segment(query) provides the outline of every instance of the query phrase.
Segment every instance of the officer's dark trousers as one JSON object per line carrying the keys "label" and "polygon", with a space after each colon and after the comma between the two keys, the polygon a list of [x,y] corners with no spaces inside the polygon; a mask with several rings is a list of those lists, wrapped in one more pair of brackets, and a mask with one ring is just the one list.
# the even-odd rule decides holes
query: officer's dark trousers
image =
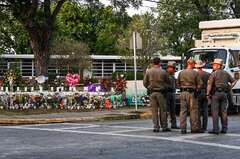
{"label": "officer's dark trousers", "polygon": [[[152,110],[152,116],[153,124],[155,129],[159,129],[160,128],[160,124],[162,128],[167,128],[167,113],[166,102],[166,98],[162,93],[158,92],[153,92],[150,97],[150,103]],[[160,123],[159,125],[159,121]]]}
{"label": "officer's dark trousers", "polygon": [[208,102],[206,96],[206,92],[202,91],[199,96],[198,99],[199,116],[199,128],[203,130],[207,130],[208,116]]}
{"label": "officer's dark trousers", "polygon": [[167,111],[169,112],[171,120],[171,125],[172,127],[176,127],[177,126],[176,123],[176,113],[175,98],[175,93],[171,92],[168,92],[167,95]]}
{"label": "officer's dark trousers", "polygon": [[213,126],[213,131],[215,132],[219,132],[219,114],[221,119],[222,129],[223,131],[227,131],[228,125],[228,121],[227,112],[228,104],[227,93],[223,92],[217,92],[213,95],[212,100],[212,104],[211,108],[212,112]]}

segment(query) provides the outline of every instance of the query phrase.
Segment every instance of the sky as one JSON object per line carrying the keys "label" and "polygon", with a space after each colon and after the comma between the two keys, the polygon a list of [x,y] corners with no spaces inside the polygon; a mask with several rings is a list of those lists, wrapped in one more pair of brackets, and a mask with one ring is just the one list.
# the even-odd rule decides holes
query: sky
{"label": "sky", "polygon": [[[144,1],[145,0],[143,0],[143,3],[142,6],[138,9],[131,8],[133,7],[127,9],[128,14],[131,16],[135,14],[143,14],[148,11],[151,11],[151,7],[157,7],[157,4],[153,2]],[[110,0],[100,0],[101,2],[107,6],[108,5],[110,5]]]}

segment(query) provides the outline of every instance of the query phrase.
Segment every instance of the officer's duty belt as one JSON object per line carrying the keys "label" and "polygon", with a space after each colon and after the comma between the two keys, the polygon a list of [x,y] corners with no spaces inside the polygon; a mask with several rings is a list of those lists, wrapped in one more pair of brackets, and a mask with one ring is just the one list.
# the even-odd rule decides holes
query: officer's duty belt
{"label": "officer's duty belt", "polygon": [[191,93],[195,91],[195,89],[191,88],[180,88],[180,91],[183,92],[190,92]]}
{"label": "officer's duty belt", "polygon": [[216,90],[215,88],[216,92],[226,92],[226,90],[222,88],[216,88]]}
{"label": "officer's duty belt", "polygon": [[168,92],[173,93],[177,92],[176,91],[175,89],[171,88],[170,89],[169,87]]}
{"label": "officer's duty belt", "polygon": [[205,89],[200,89],[200,91],[205,92],[208,90],[204,88]]}
{"label": "officer's duty belt", "polygon": [[168,91],[164,90],[152,90],[152,93],[158,92],[164,94]]}

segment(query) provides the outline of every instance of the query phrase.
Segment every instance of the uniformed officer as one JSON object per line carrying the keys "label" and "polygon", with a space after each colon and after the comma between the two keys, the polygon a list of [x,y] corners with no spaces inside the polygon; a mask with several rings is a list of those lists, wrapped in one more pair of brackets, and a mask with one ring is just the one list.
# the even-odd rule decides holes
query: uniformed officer
{"label": "uniformed officer", "polygon": [[[152,118],[154,127],[153,131],[155,132],[159,132],[160,126],[161,124],[162,130],[163,132],[170,131],[172,130],[168,128],[167,121],[167,116],[166,97],[167,89],[170,83],[170,81],[168,75],[165,71],[160,68],[160,58],[154,58],[153,61],[154,66],[148,70],[147,71],[144,77],[143,83],[146,88],[151,91],[150,100],[150,104],[152,108]],[[160,125],[159,123],[160,120]]]}
{"label": "uniformed officer", "polygon": [[221,128],[221,133],[227,133],[228,126],[228,122],[227,111],[228,105],[227,92],[230,86],[228,85],[233,86],[235,82],[233,78],[225,71],[221,68],[223,63],[222,59],[214,59],[213,65],[213,69],[214,71],[210,76],[208,82],[207,91],[207,95],[209,99],[212,95],[212,102],[211,107],[213,123],[213,130],[208,133],[217,134],[219,134],[220,129],[219,128],[219,114],[220,114],[222,129]]}
{"label": "uniformed officer", "polygon": [[206,96],[207,90],[207,84],[209,77],[210,74],[202,69],[203,68],[205,64],[200,60],[199,60],[197,61],[196,62],[195,67],[199,76],[203,83],[202,87],[199,90],[198,94],[198,98],[199,116],[199,124],[201,131],[205,132],[207,130],[208,116],[208,101]]}
{"label": "uniformed officer", "polygon": [[191,132],[194,133],[198,133],[200,132],[199,128],[198,113],[198,103],[197,99],[196,94],[197,89],[201,88],[202,83],[199,77],[197,72],[193,70],[195,63],[194,59],[189,59],[187,62],[187,68],[180,72],[177,81],[178,86],[179,86],[181,91],[180,98],[180,126],[182,135],[187,133],[186,129],[187,125],[187,122],[186,124],[188,109],[190,112],[190,118]]}
{"label": "uniformed officer", "polygon": [[171,122],[171,128],[174,129],[179,129],[178,125],[177,127],[176,112],[175,98],[176,86],[176,82],[174,74],[175,74],[176,70],[176,62],[174,61],[169,61],[167,65],[167,68],[166,69],[169,76],[169,77],[171,83],[168,90],[167,97],[167,105],[168,113],[170,114]]}

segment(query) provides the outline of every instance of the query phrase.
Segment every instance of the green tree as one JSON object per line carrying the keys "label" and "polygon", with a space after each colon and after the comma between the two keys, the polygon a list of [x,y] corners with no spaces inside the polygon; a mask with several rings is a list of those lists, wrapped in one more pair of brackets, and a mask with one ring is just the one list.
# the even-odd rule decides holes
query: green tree
{"label": "green tree", "polygon": [[83,70],[89,68],[91,63],[90,64],[89,50],[86,44],[71,39],[66,37],[62,37],[62,38],[55,39],[52,44],[51,51],[52,54],[55,55],[59,55],[60,57],[60,59],[56,61],[55,59],[56,65],[60,68],[64,67],[63,68],[67,66],[68,71],[72,71],[76,73],[79,73],[83,78]]}
{"label": "green tree", "polygon": [[[1,0],[1,6],[6,7],[10,11],[12,16],[18,20],[24,28],[24,30],[28,33],[30,41],[31,47],[35,57],[36,69],[36,76],[42,75],[46,75],[49,62],[49,58],[50,54],[49,52],[51,39],[52,39],[52,34],[54,30],[55,19],[63,4],[67,0],[61,0],[53,2],[49,0],[39,1],[41,0],[29,0],[23,1]],[[54,6],[52,10],[51,5]]]}
{"label": "green tree", "polygon": [[231,0],[230,2],[228,1],[230,3],[226,3],[224,4],[229,4],[230,9],[232,10],[233,16],[233,17],[240,18],[240,0]]}
{"label": "green tree", "polygon": [[[50,49],[51,42],[53,38],[53,33],[55,29],[55,24],[56,18],[64,3],[70,0],[27,0],[23,1],[19,0],[14,1],[12,0],[0,0],[0,13],[4,9],[8,10],[14,18],[20,22],[24,29],[28,34],[32,50],[35,57],[36,69],[36,76],[42,75],[46,75],[48,66],[49,65]],[[140,3],[139,0],[132,0],[128,1],[124,0],[112,0],[113,4],[117,6],[121,9],[125,8],[130,4],[138,5]],[[97,0],[86,0],[87,3],[93,3],[97,2]]]}
{"label": "green tree", "polygon": [[27,54],[31,53],[31,50],[28,36],[26,32],[20,23],[15,19],[11,16],[7,10],[2,10],[2,12],[0,12],[0,20],[1,18],[0,26],[0,53],[12,53]]}
{"label": "green tree", "polygon": [[[133,53],[133,51],[129,49],[130,38],[131,39],[132,38],[132,34],[134,31],[139,33],[142,40],[142,49],[138,49],[137,52],[137,62],[140,67],[144,70],[147,68],[152,57],[160,50],[162,50],[164,43],[163,44],[164,38],[159,34],[158,27],[158,21],[154,16],[152,13],[146,13],[143,15],[136,15],[132,17],[132,21],[129,26],[126,30],[124,34],[118,40],[118,46],[120,50],[119,53],[127,58],[132,57]],[[132,63],[132,60],[128,62]]]}
{"label": "green tree", "polygon": [[187,50],[192,47],[194,47],[194,39],[200,38],[200,31],[198,27],[200,21],[204,21],[216,19],[222,19],[224,14],[224,5],[216,0],[211,1],[209,0],[166,0],[159,2],[157,10],[159,22],[159,30],[162,35],[166,37],[166,49],[172,54],[180,55]]}
{"label": "green tree", "polygon": [[99,2],[95,2],[97,3],[92,3],[84,5],[75,5],[71,3],[67,3],[63,6],[62,10],[59,15],[58,20],[59,28],[64,35],[75,39],[76,40],[81,41],[88,44],[91,54],[115,54],[117,51],[116,46],[116,42],[118,37],[130,21],[130,17],[125,13],[121,13],[113,10],[113,7],[110,6],[106,7]]}

